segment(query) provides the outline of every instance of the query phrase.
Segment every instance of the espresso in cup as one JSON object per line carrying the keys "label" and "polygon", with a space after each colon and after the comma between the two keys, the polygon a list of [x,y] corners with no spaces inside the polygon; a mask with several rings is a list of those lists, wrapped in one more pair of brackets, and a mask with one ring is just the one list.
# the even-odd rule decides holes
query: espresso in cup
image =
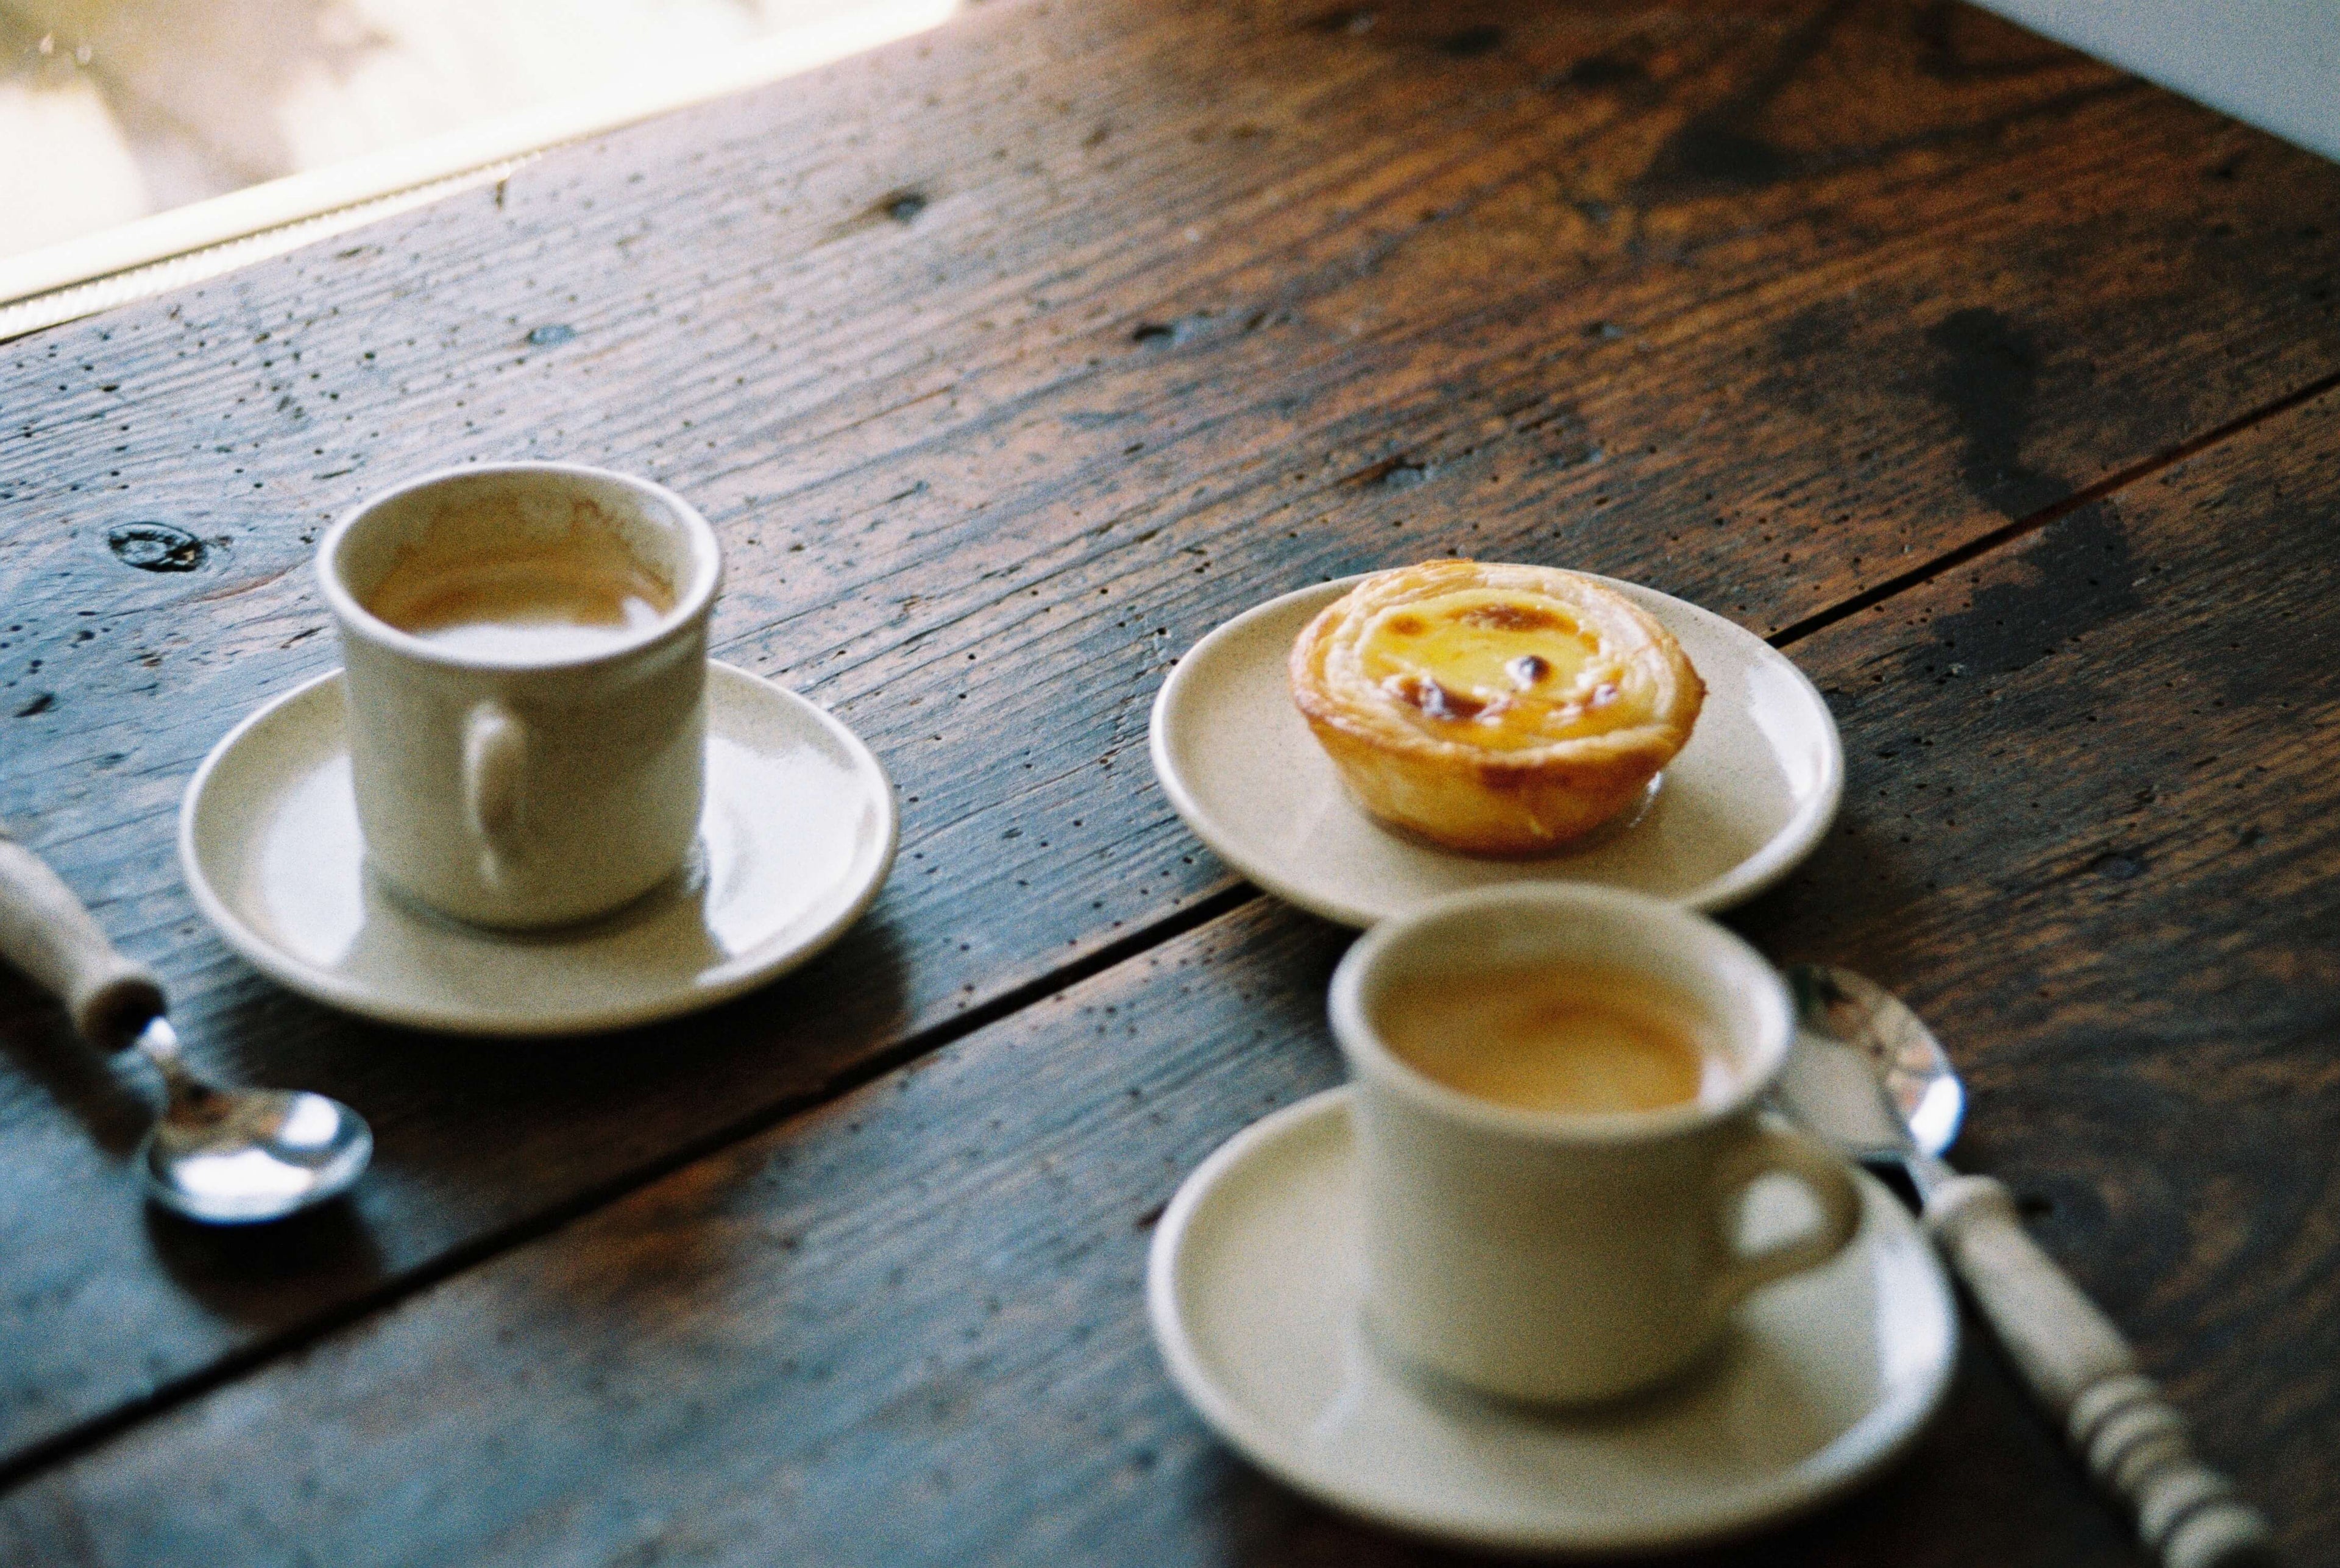
{"label": "espresso in cup", "polygon": [[1473,1097],[1526,1111],[1562,1115],[1614,1115],[1652,1111],[1726,1096],[1735,1080],[1731,1058],[1715,1024],[1691,999],[1622,968],[1559,962],[1475,971],[1459,983],[1455,976],[1428,974],[1399,978],[1376,1001],[1373,1019],[1391,1052],[1423,1077]]}
{"label": "espresso in cup", "polygon": [[383,622],[456,653],[538,662],[593,656],[656,624],[674,609],[675,590],[610,532],[584,526],[556,541],[486,553],[421,549],[398,561],[365,597],[365,607]]}

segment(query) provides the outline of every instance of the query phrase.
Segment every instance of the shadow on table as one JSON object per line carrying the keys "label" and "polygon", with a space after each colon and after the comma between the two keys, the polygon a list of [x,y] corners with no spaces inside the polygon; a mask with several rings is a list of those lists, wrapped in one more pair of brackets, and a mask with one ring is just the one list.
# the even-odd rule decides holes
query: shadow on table
{"label": "shadow on table", "polygon": [[94,1143],[108,1154],[123,1158],[136,1147],[154,1118],[160,1098],[149,1099],[134,1073],[123,1071],[76,1036],[61,1009],[9,970],[0,966],[0,1050],[48,1096],[84,1125]]}
{"label": "shadow on table", "polygon": [[749,995],[673,1021],[597,1036],[513,1039],[447,1036],[362,1022],[309,1002],[253,976],[213,1000],[196,1035],[209,1067],[225,1081],[306,1088],[342,1099],[368,1118],[377,1138],[373,1169],[359,1188],[359,1204],[372,1222],[397,1235],[398,1268],[418,1256],[632,1182],[674,1158],[705,1152],[805,1107],[869,1068],[873,1047],[888,1057],[911,1017],[910,978],[899,934],[873,915],[812,965]]}
{"label": "shadow on table", "polygon": [[149,1203],[144,1222],[155,1257],[174,1282],[210,1310],[239,1323],[256,1327],[280,1327],[310,1315],[321,1293],[344,1297],[362,1293],[383,1279],[383,1259],[369,1227],[351,1201],[343,1198],[284,1220],[258,1226],[206,1226],[184,1219]]}
{"label": "shadow on table", "polygon": [[[1945,1405],[1909,1453],[1846,1496],[1803,1515],[1729,1543],[1681,1553],[1606,1561],[1650,1562],[1673,1568],[1864,1568],[1889,1563],[1909,1568],[1991,1563],[2008,1568],[2127,1568],[2145,1562],[2117,1511],[2107,1505],[2023,1394],[1995,1342],[1968,1321]],[[1307,1499],[1223,1450],[1199,1464],[1195,1479],[1212,1495],[1202,1510],[1216,1517],[1225,1562],[1249,1568],[1454,1568],[1522,1561],[1430,1544],[1356,1522]]]}
{"label": "shadow on table", "polygon": [[[870,918],[814,965],[760,990],[686,1018],[606,1036],[540,1040],[458,1038],[372,1025],[314,1005],[239,967],[219,986],[189,988],[178,1015],[193,1064],[217,1082],[313,1090],[344,1101],[368,1118],[377,1139],[372,1166],[347,1198],[285,1221],[253,1226],[203,1226],[150,1206],[138,1219],[157,1273],[211,1313],[252,1330],[287,1330],[351,1308],[466,1247],[505,1245],[580,1206],[592,1206],[793,1115],[894,1059],[914,1007],[901,937],[880,918]],[[135,1202],[125,1171],[161,1101],[144,1069],[110,1064],[78,1040],[58,1009],[15,976],[0,971],[0,1057],[36,1092],[17,1097],[10,1115],[93,1142],[123,1181],[73,1186],[65,1205]],[[52,1250],[109,1235],[112,1215],[49,1212],[30,1228]]]}

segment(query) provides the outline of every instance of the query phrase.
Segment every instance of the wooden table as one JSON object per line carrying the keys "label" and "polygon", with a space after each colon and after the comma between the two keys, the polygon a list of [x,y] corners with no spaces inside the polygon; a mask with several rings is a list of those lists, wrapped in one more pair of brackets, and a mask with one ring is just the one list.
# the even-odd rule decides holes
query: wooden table
{"label": "wooden table", "polygon": [[[12,1563],[1401,1563],[1434,1556],[1317,1510],[1230,1456],[1165,1381],[1139,1307],[1147,1232],[1182,1175],[1238,1126],[1338,1077],[1321,991],[1347,936],[1241,886],[1175,820],[1145,761],[1147,704],[1176,654],[1239,608],[1326,576],[1452,551],[1577,565],[1641,580],[1726,612],[1790,650],[1835,705],[1851,765],[1843,818],[1810,863],[1732,921],[1777,958],[1848,962],[1902,991],[1938,1027],[1975,1093],[1961,1159],[2015,1186],[2043,1243],[2097,1296],[2304,1563],[2340,1563],[2340,170],[1960,6],[1894,0],[1700,6],[993,0],[932,34],[782,85],[552,155],[506,184],[182,294],[0,347],[0,812],[169,983],[197,1057],[223,1077],[322,1088],[373,1118],[378,1163],[348,1211],[265,1236],[200,1233],[142,1208],[127,1163],[150,1090],[86,1062],[45,1000],[0,977],[0,1559]],[[830,705],[880,750],[904,806],[903,856],[874,912],[812,969],[696,1019],[601,1040],[504,1046],[412,1035],[336,1017],[262,981],[202,925],[173,858],[174,810],[193,765],[240,714],[337,659],[306,562],[321,525],[361,496],[432,465],[552,454],[651,474],[702,505],[731,553],[719,651]],[[1716,1562],[2135,1563],[2138,1554],[1975,1332],[1945,1413],[1910,1459],[1850,1500]],[[193,571],[134,571],[108,537],[158,521],[203,541]]]}

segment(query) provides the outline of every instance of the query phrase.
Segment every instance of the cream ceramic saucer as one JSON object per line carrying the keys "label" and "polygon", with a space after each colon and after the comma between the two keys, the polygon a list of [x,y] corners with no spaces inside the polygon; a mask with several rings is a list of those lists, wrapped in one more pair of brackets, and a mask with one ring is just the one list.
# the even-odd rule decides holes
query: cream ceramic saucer
{"label": "cream ceramic saucer", "polygon": [[890,786],[876,757],[842,724],[803,698],[728,664],[709,664],[708,800],[692,863],[676,881],[609,918],[551,934],[501,934],[445,921],[388,896],[365,871],[350,773],[340,672],[310,680],[250,716],[214,748],[193,779],[180,814],[182,866],[199,908],[237,951],[277,981],[322,1003],[387,1022],[468,1035],[577,1035],[682,1014],[749,989],[807,960],[844,931],[873,899],[894,858],[897,820]]}
{"label": "cream ceramic saucer", "polygon": [[1931,1250],[1904,1209],[1875,1179],[1860,1176],[1866,1212],[1860,1235],[1833,1263],[1761,1290],[1742,1305],[1720,1356],[1683,1384],[1587,1414],[1548,1414],[1422,1385],[1387,1368],[1359,1329],[1360,1263],[1348,1088],[1325,1092],[1264,1118],[1220,1147],[1184,1184],[1156,1230],[1149,1263],[1148,1305],[1155,1337],[1173,1378],[1213,1428],[1253,1462],[1309,1496],[1383,1525],[1452,1542],[1510,1551],[1602,1553],[1688,1546],[1773,1522],[1836,1496],[1897,1455],[1936,1409],[1954,1366],[1956,1305]]}
{"label": "cream ceramic saucer", "polygon": [[1521,860],[1468,856],[1381,827],[1357,806],[1293,705],[1285,661],[1296,635],[1317,612],[1357,581],[1353,577],[1294,592],[1258,606],[1216,629],[1187,653],[1161,689],[1153,710],[1149,751],[1164,792],[1196,835],[1233,868],[1268,891],[1328,919],[1364,928],[1433,897],[1499,882],[1568,880],[1622,888],[1710,911],[1741,901],[1773,885],[1819,842],[1838,808],[1844,769],[1840,739],[1824,700],[1794,663],[1745,630],[1701,608],[1634,584],[1600,578],[1655,616],[1680,641],[1709,689],[1691,739],[1666,769],[1650,804],[1629,822],[1599,829],[1581,848]]}

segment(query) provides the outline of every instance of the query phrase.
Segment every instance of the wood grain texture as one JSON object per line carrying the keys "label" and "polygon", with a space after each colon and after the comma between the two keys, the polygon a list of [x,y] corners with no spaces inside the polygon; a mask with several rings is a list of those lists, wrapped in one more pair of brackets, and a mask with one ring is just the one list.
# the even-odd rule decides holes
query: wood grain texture
{"label": "wood grain texture", "polygon": [[[1227,1455],[1185,1409],[1153,1362],[1139,1293],[1146,1228],[1183,1173],[1238,1126],[1339,1077],[1321,1001],[1344,934],[1262,900],[1056,996],[804,1118],[749,1139],[19,1487],[0,1501],[0,1541],[29,1563],[315,1561],[1419,1563],[1448,1560],[1306,1505]],[[1809,868],[1738,920],[1776,957],[1846,960],[1903,989],[1929,1014],[1977,1090],[1959,1158],[2028,1198],[2036,1234],[2110,1312],[2200,1431],[2206,1453],[2267,1508],[2298,1568],[2340,1562],[2340,1484],[2325,1461],[2340,1400],[2337,1021],[2332,733],[2340,721],[2340,601],[2320,522],[2340,501],[2340,398],[2333,395],[1800,648],[1839,706],[1853,764],[1846,821]],[[1692,1560],[1717,1563],[2121,1564],[2141,1562],[2124,1525],[1976,1334],[1944,1415],[1910,1460],[1847,1503],[1790,1529]],[[2128,769],[2161,780],[2140,803]]]}
{"label": "wood grain texture", "polygon": [[2340,1488],[2319,1449],[2340,1411],[2340,785],[2330,764],[2340,746],[2340,580],[2325,522],[2339,497],[2340,399],[2329,395],[1796,647],[1844,723],[1850,769],[1844,817],[1812,862],[1736,918],[1781,959],[1844,962],[1902,994],[1931,1022],[1968,1079],[1973,1108],[1955,1159],[2013,1186],[2042,1242],[2136,1342],[2146,1366],[2196,1419],[2204,1451],[2268,1509],[2301,1562],[2335,1560]]}
{"label": "wood grain texture", "polygon": [[[316,1087],[362,1108],[382,1139],[375,1172],[336,1224],[255,1250],[147,1219],[124,1162],[144,1114],[136,1087],[82,1066],[51,1011],[1,980],[0,1116],[15,1169],[1,1196],[0,1450],[12,1454],[478,1256],[805,1104],[1229,886],[1143,778],[1145,707],[1174,652],[1245,604],[1313,578],[1453,550],[1592,566],[1686,593],[1762,628],[1786,625],[2340,369],[2330,210],[2340,172],[1969,12],[1892,0],[1684,10],[1439,3],[1384,10],[1037,1],[972,12],[933,37],[547,159],[502,186],[183,295],[0,349],[0,812],[93,903],[117,942],[165,974],[201,1065],[225,1078]],[[498,1052],[339,1020],[259,981],[200,927],[170,861],[170,813],[193,764],[240,713],[334,659],[304,562],[322,521],[365,492],[432,465],[517,453],[598,460],[676,484],[718,523],[733,563],[719,649],[828,703],[877,745],[904,794],[905,852],[879,906],[822,966],[708,1017],[605,1043]]]}
{"label": "wood grain texture", "polygon": [[[739,1146],[410,1302],[378,1322],[138,1429],[124,1441],[0,1498],[0,1549],[30,1565],[243,1562],[833,1563],[1404,1563],[1447,1561],[1303,1503],[1218,1445],[1160,1372],[1143,1319],[1140,1287],[1150,1225],[1186,1169],[1251,1118],[1339,1079],[1322,1016],[1323,985],[1347,935],[1262,900],[776,1132]],[[1764,1547],[1780,1562],[1958,1563],[1987,1547],[2008,1563],[2125,1563],[2120,1540],[2053,1443],[2035,1441],[1987,1357],[1970,1349],[1949,1417],[1879,1490]],[[1909,1527],[1918,1519],[1964,1521],[1926,1552]]]}

